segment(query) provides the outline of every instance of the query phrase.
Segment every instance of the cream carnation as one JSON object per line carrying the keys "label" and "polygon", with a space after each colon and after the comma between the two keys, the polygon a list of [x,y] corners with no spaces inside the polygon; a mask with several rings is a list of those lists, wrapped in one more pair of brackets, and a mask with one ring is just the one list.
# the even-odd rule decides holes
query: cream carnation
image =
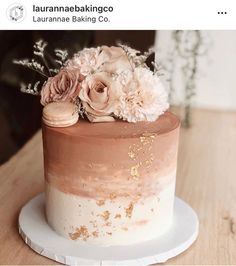
{"label": "cream carnation", "polygon": [[92,75],[87,76],[85,80],[82,83],[81,91],[80,92],[79,97],[82,102],[82,104],[88,118],[91,122],[95,122],[114,121],[112,115],[117,104],[117,91],[114,90],[112,84],[113,83],[112,78],[108,73],[104,72],[100,72]]}
{"label": "cream carnation", "polygon": [[103,62],[104,59],[100,57],[99,56],[99,55],[101,51],[100,47],[96,47],[98,48],[85,48],[79,52],[74,55],[73,58],[67,61],[67,65],[66,68],[71,69],[78,69],[82,75],[87,76],[87,75],[95,72]]}
{"label": "cream carnation", "polygon": [[119,102],[114,111],[114,114],[120,118],[129,122],[148,121],[154,121],[162,114],[168,109],[169,105],[167,101],[168,97],[167,93],[160,80],[157,76],[153,75],[153,72],[152,72],[146,68],[140,67],[134,69],[134,71],[125,71],[118,76],[116,82],[116,87],[120,93]]}

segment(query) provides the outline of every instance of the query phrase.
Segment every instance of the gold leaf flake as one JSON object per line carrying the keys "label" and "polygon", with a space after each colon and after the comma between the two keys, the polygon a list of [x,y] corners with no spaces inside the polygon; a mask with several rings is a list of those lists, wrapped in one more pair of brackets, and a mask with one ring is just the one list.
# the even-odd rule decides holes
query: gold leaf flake
{"label": "gold leaf flake", "polygon": [[99,200],[95,202],[97,203],[96,204],[99,206],[101,206],[105,204],[105,200]]}
{"label": "gold leaf flake", "polygon": [[154,140],[156,136],[156,134],[152,133],[143,133],[141,137],[140,138],[140,142],[144,145],[150,144],[153,143]]}
{"label": "gold leaf flake", "polygon": [[92,234],[94,238],[97,238],[98,236],[98,231],[93,231]]}
{"label": "gold leaf flake", "polygon": [[96,220],[93,220],[88,222],[90,223],[94,226],[93,227],[97,228]]}
{"label": "gold leaf flake", "polygon": [[108,220],[110,216],[110,212],[108,211],[104,211],[103,214],[99,215],[106,221]]}
{"label": "gold leaf flake", "polygon": [[125,209],[126,213],[126,217],[131,218],[132,216],[132,214],[134,206],[133,202],[130,202],[129,206]]}
{"label": "gold leaf flake", "polygon": [[140,166],[140,164],[138,164],[133,166],[132,165],[130,172],[131,176],[135,179],[137,179],[139,176],[139,171],[138,170]]}
{"label": "gold leaf flake", "polygon": [[73,240],[78,240],[76,239],[82,238],[83,240],[87,240],[87,239],[89,236],[88,230],[86,226],[80,226],[78,229],[77,227],[74,233],[69,233],[69,237]]}
{"label": "gold leaf flake", "polygon": [[128,154],[131,159],[134,159],[135,158],[135,154],[134,151],[129,151]]}
{"label": "gold leaf flake", "polygon": [[154,139],[155,139],[156,135],[156,133],[143,133],[142,136],[147,137]]}
{"label": "gold leaf flake", "polygon": [[112,200],[116,198],[117,196],[117,194],[113,192],[114,193],[110,193],[109,198]]}

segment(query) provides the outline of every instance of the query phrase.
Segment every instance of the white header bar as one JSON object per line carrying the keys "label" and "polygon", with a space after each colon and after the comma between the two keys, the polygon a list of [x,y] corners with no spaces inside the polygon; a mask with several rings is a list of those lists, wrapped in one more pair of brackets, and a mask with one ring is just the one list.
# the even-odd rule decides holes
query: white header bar
{"label": "white header bar", "polygon": [[143,30],[151,29],[155,30],[160,29],[236,29],[236,9],[235,0],[146,0],[142,1],[128,0],[49,0],[5,0],[0,2],[0,29],[11,30],[17,29],[28,30],[40,29],[45,30],[69,29],[74,30],[118,29]]}

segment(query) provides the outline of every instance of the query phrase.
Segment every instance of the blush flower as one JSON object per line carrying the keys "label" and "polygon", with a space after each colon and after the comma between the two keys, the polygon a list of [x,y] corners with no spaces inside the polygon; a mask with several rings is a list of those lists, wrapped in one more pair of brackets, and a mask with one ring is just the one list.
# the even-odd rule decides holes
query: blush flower
{"label": "blush flower", "polygon": [[87,76],[87,75],[95,72],[103,62],[101,57],[99,59],[99,55],[101,51],[100,47],[96,47],[98,48],[85,48],[79,52],[74,55],[73,58],[67,61],[67,64],[66,68],[71,69],[77,69],[82,75]]}
{"label": "blush flower", "polygon": [[80,74],[77,70],[72,70],[62,69],[56,76],[48,78],[47,82],[46,82],[41,91],[41,104],[44,106],[49,103],[52,102],[56,102],[67,101],[74,102],[79,93],[80,89],[80,84],[81,82],[84,78],[84,76]]}
{"label": "blush flower", "polygon": [[167,101],[168,95],[159,78],[152,73],[149,69],[141,67],[137,67],[132,71],[125,71],[118,76],[116,80],[116,87],[118,87],[120,92],[119,102],[115,110],[114,109],[114,114],[120,118],[129,122],[148,121],[154,121],[162,114],[168,109],[169,105]]}
{"label": "blush flower", "polygon": [[[100,65],[100,70],[103,71],[110,73],[114,73],[118,74],[125,70],[131,69],[135,66],[133,66],[131,61],[128,59],[127,55],[124,50],[120,47],[111,46],[111,47],[106,46],[102,46],[100,55],[99,55],[101,58],[100,62],[102,62],[101,67]],[[137,52],[139,52],[135,50],[131,50]]]}
{"label": "blush flower", "polygon": [[[133,67],[124,50],[120,47],[110,46],[112,47],[105,46],[94,48],[86,48],[79,52],[75,54],[73,58],[67,61],[66,68],[71,69],[77,69],[82,75],[86,76],[93,73],[98,72],[107,72],[113,74],[117,74],[121,72],[126,69],[132,69]],[[132,49],[131,52],[135,52],[137,53],[138,51]]]}
{"label": "blush flower", "polygon": [[113,81],[111,76],[105,72],[99,72],[92,75],[87,76],[82,83],[81,90],[79,96],[82,103],[84,109],[88,118],[92,122],[103,122],[114,121],[114,118],[112,116],[117,103],[117,91],[114,90],[112,85]]}

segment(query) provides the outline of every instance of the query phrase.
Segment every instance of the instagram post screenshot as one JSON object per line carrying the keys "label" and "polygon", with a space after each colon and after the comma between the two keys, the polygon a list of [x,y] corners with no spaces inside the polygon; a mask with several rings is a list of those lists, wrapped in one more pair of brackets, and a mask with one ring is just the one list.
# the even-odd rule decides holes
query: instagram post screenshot
{"label": "instagram post screenshot", "polygon": [[142,266],[155,265],[236,265],[236,48],[236,13],[234,0],[217,1],[159,0],[136,1],[114,0],[15,0],[5,0],[0,3],[0,265]]}

